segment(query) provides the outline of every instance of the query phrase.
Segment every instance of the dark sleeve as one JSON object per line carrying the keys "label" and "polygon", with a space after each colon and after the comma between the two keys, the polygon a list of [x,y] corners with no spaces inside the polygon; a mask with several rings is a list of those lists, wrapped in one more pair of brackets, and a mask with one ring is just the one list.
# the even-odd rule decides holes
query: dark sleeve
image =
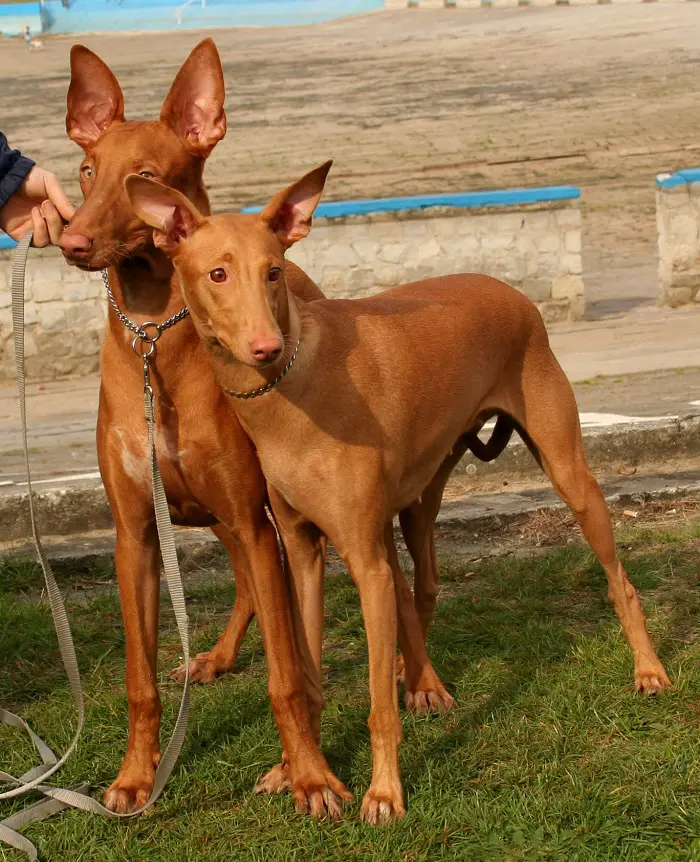
{"label": "dark sleeve", "polygon": [[1,209],[18,189],[35,163],[31,160],[21,155],[20,151],[10,149],[6,137],[0,131],[0,207]]}

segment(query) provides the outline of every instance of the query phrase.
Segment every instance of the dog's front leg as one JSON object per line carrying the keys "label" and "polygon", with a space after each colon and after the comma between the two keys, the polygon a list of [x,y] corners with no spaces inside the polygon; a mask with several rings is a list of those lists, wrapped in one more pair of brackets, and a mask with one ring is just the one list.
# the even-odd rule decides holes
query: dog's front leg
{"label": "dog's front leg", "polygon": [[300,659],[290,605],[292,600],[280,557],[275,530],[262,508],[257,513],[242,508],[235,520],[236,526],[234,533],[248,561],[259,624],[262,632],[268,665],[268,688],[273,711],[285,754],[289,780],[295,799],[297,810],[307,812],[319,819],[339,817],[343,801],[352,797],[331,771],[317,744],[314,723],[311,719],[302,663]]}
{"label": "dog's front leg", "polygon": [[405,815],[404,801],[399,769],[398,750],[402,735],[395,678],[395,662],[397,635],[397,611],[393,572],[387,558],[383,540],[383,524],[376,537],[358,537],[351,543],[337,542],[334,536],[329,536],[341,554],[359,591],[367,638],[369,666],[371,711],[368,723],[370,731],[373,760],[372,784],[362,800],[361,818],[372,825],[385,824]]}
{"label": "dog's front leg", "polygon": [[324,586],[326,539],[317,527],[293,509],[275,489],[270,487],[269,496],[278,529],[285,550],[285,560],[291,593],[291,608],[298,648],[303,669],[312,729],[316,741],[320,743],[320,719],[324,704],[321,679],[322,648],[324,625]]}
{"label": "dog's front leg", "polygon": [[[254,611],[249,572],[246,559],[230,530],[222,524],[217,524],[210,529],[226,548],[231,559],[236,587],[234,606],[225,629],[211,650],[200,653],[190,660],[190,678],[192,682],[212,683],[219,675],[233,670],[245,634],[254,616]],[[184,684],[186,673],[186,666],[180,665],[171,672],[170,677]]]}
{"label": "dog's front leg", "polygon": [[156,665],[157,661],[160,571],[159,546],[155,524],[151,519],[123,518],[118,507],[114,507],[117,530],[115,561],[125,632],[126,658],[126,683],[129,717],[129,733],[126,753],[117,777],[105,794],[105,806],[119,813],[127,813],[145,804],[152,790],[156,767],[160,759],[159,737],[161,705],[157,687]]}
{"label": "dog's front leg", "polygon": [[[283,543],[290,591],[291,609],[300,660],[302,664],[311,728],[316,741],[320,744],[320,723],[324,702],[321,677],[322,645],[324,622],[324,577],[326,540],[317,527],[294,510],[274,488],[269,487],[268,492],[278,530]],[[278,793],[291,788],[286,752],[282,752],[282,760],[260,779],[255,791],[262,793]],[[333,800],[329,798],[329,816],[336,818],[341,811],[333,806]]]}

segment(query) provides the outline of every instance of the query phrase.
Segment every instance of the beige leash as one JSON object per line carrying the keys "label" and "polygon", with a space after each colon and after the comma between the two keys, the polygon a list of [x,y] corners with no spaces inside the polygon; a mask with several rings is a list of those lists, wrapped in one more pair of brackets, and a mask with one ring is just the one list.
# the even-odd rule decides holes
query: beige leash
{"label": "beige leash", "polygon": [[189,711],[189,650],[188,621],[183,588],[167,501],[156,457],[154,396],[147,379],[144,386],[144,406],[148,432],[154,507],[164,571],[178,628],[185,663],[186,675],[179,712],[170,741],[156,771],[154,788],[146,804],[130,814],[115,814],[86,793],[88,784],[70,790],[47,785],[43,783],[62,766],[75,750],[85,722],[85,706],[79,669],[64,603],[49,562],[44,552],[36,524],[31,481],[27,434],[24,359],[24,285],[27,254],[32,239],[31,230],[20,241],[14,257],[12,276],[12,312],[15,358],[31,527],[36,550],[44,575],[60,651],[77,710],[77,725],[73,739],[65,753],[59,759],[19,716],[0,708],[0,722],[27,731],[43,762],[16,778],[0,770],[0,781],[16,785],[11,789],[0,793],[0,800],[15,797],[34,789],[49,798],[25,808],[0,822],[0,841],[25,853],[32,862],[37,859],[37,848],[19,832],[30,823],[43,819],[69,806],[113,818],[133,817],[151,807],[159,797],[176,763],[185,738]]}

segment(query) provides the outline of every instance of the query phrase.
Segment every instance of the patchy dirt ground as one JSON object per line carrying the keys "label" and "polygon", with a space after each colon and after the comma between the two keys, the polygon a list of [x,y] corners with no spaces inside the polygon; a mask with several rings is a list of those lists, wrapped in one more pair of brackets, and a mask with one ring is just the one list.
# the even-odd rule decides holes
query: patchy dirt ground
{"label": "patchy dirt ground", "polygon": [[[440,562],[445,564],[514,555],[519,556],[539,553],[538,549],[564,546],[584,542],[580,529],[568,509],[549,506],[508,518],[482,517],[456,527],[449,524],[436,523],[436,546]],[[113,557],[114,540],[113,531],[106,530],[65,537],[49,537],[46,544],[52,557],[52,567],[59,582],[77,590],[109,588],[115,584]],[[629,551],[634,531],[648,529],[657,531],[685,529],[691,530],[700,525],[700,498],[695,494],[674,497],[609,503],[618,548]],[[223,548],[206,529],[177,530],[178,554],[183,573],[190,584],[207,580],[215,570],[223,581],[229,579],[228,558]],[[0,547],[0,586],[14,589],[17,585],[38,590],[37,596],[43,595],[43,579],[29,542],[17,542]],[[332,574],[347,572],[334,548],[329,546],[327,573]],[[406,572],[412,572],[412,563],[402,538],[397,532],[396,539],[402,566]],[[700,547],[700,538],[686,538],[692,545]],[[20,567],[14,575],[13,565]]]}
{"label": "patchy dirt ground", "polygon": [[[213,33],[222,54],[228,89],[229,134],[213,155],[207,174],[217,209],[260,201],[308,167],[332,155],[336,161],[328,198],[437,192],[539,184],[573,183],[583,187],[587,289],[592,300],[629,308],[655,295],[654,174],[700,163],[697,68],[700,61],[700,16],[695,3],[493,10],[412,10],[386,12],[310,27],[218,30]],[[27,153],[55,169],[77,194],[78,149],[65,139],[63,120],[71,38],[54,36],[29,58],[18,40],[4,42],[0,60],[3,130]],[[128,117],[145,118],[155,116],[179,64],[202,33],[86,35],[80,39],[112,64],[125,90]]]}

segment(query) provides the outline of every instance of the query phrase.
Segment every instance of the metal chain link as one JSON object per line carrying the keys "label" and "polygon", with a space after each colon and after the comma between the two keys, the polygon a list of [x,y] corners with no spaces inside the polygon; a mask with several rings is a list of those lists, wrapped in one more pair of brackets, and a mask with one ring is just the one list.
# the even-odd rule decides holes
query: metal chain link
{"label": "metal chain link", "polygon": [[[174,325],[189,315],[189,310],[186,306],[162,323],[157,323],[149,321],[139,326],[135,323],[122,312],[117,303],[109,283],[109,275],[107,269],[101,271],[101,275],[109,301],[111,305],[121,322],[140,339],[148,343],[153,343],[158,340],[162,331]],[[147,336],[146,327],[156,327],[158,334],[154,337]]]}
{"label": "metal chain link", "polygon": [[299,339],[288,363],[279,375],[273,380],[264,386],[257,389],[244,392],[240,392],[226,389],[223,391],[230,396],[241,399],[250,399],[262,395],[276,387],[289,372],[296,358],[299,347],[302,339]]}
{"label": "metal chain link", "polygon": [[[148,321],[139,326],[123,313],[117,303],[109,283],[109,275],[107,270],[102,270],[101,274],[109,302],[121,322],[131,331],[136,334],[131,346],[134,352],[143,362],[145,392],[152,392],[149,377],[149,363],[155,351],[155,345],[164,330],[171,327],[189,315],[189,310],[186,306],[163,322],[159,323]],[[240,392],[224,389],[229,396],[241,399],[250,399],[262,395],[276,387],[289,372],[296,358],[301,341],[299,338],[288,363],[279,376],[265,386],[246,392]],[[152,327],[156,329],[156,336],[148,336],[147,329]],[[142,342],[149,346],[146,351],[140,349]]]}

